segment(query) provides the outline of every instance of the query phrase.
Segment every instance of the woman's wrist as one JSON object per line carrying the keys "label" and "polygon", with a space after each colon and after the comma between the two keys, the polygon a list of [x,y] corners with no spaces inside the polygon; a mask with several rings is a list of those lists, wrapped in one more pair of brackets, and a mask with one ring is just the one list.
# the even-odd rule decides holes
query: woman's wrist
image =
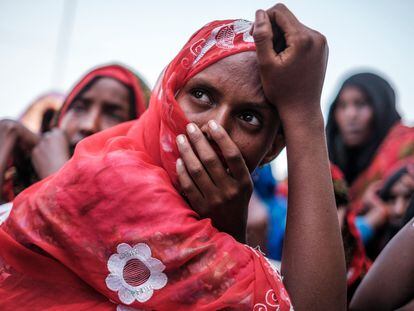
{"label": "woman's wrist", "polygon": [[[296,110],[279,112],[279,116],[283,125],[285,131],[290,128],[308,129],[315,130],[320,130],[324,131],[324,122],[322,113],[320,108],[316,109],[310,109],[306,111],[294,111]],[[314,106],[313,104],[308,106]]]}

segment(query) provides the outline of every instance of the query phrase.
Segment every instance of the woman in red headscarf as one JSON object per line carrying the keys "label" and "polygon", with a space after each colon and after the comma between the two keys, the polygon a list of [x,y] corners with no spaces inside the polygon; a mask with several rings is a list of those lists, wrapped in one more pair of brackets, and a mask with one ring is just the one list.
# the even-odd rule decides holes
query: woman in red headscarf
{"label": "woman in red headscarf", "polygon": [[[314,305],[321,309],[344,310],[346,299],[344,262],[330,176],[320,108],[320,97],[327,57],[326,42],[321,35],[299,23],[290,11],[281,4],[267,11],[258,10],[252,38],[251,23],[243,20],[213,21],[194,34],[166,69],[152,96],[149,110],[137,121],[123,124],[83,140],[77,146],[73,157],[59,172],[32,186],[16,198],[11,215],[0,229],[0,257],[3,262],[1,268],[0,298],[4,310],[30,309],[35,310],[129,310],[144,309],[217,310],[224,309],[247,310],[290,310],[292,305],[284,284],[290,292],[294,304],[300,309]],[[246,183],[244,173],[275,157],[282,146],[277,135],[281,120],[283,124],[288,153],[290,178],[289,209],[283,265],[285,283],[260,252],[238,242],[229,235],[217,230],[208,218],[201,220],[180,194],[182,188],[187,197],[198,198],[189,182],[197,184],[207,177],[216,176],[211,170],[227,171],[227,180],[214,180],[216,188],[228,181]],[[285,34],[287,47],[279,56],[273,49],[271,20],[278,23]],[[204,167],[195,168],[196,157]],[[302,180],[311,180],[303,185]]]}
{"label": "woman in red headscarf", "polygon": [[[0,188],[3,189],[0,199],[7,202],[12,201],[15,196],[33,183],[54,173],[69,160],[77,143],[85,137],[123,122],[137,118],[146,110],[145,92],[147,88],[129,69],[120,65],[107,65],[96,68],[85,75],[68,94],[59,113],[57,121],[52,130],[41,135],[32,132],[17,121],[4,120],[0,121],[0,140],[1,144],[0,155]],[[4,186],[1,179],[5,179]]]}

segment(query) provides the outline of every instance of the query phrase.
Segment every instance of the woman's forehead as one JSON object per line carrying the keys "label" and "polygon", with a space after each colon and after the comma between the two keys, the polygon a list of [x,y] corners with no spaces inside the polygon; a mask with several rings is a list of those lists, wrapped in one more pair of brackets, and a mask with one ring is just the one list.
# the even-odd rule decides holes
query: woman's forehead
{"label": "woman's forehead", "polygon": [[213,81],[219,84],[225,83],[231,81],[235,84],[248,87],[251,91],[255,91],[261,90],[261,85],[257,62],[256,53],[251,51],[248,51],[232,55],[224,58],[206,68],[189,80],[200,80]]}

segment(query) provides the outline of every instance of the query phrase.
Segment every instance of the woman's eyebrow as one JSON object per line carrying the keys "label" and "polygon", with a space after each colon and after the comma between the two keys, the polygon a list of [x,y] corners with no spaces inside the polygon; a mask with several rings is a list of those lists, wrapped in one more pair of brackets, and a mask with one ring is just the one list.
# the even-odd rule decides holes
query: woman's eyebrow
{"label": "woman's eyebrow", "polygon": [[[209,91],[218,95],[222,95],[222,91],[221,93],[219,86],[215,86],[215,82],[210,80],[212,79],[204,78],[202,74],[198,74],[197,76],[193,77],[187,82],[189,87],[195,87],[199,86],[205,88]],[[275,110],[275,107],[268,102],[265,98],[257,100],[256,96],[256,100],[247,101],[246,100],[244,104],[247,108],[247,106],[251,107],[253,106],[258,109],[265,110]]]}
{"label": "woman's eyebrow", "polygon": [[274,106],[267,102],[259,101],[261,102],[251,102],[248,104],[253,105],[254,105],[254,107],[258,109],[269,110],[273,110],[275,109]]}
{"label": "woman's eyebrow", "polygon": [[214,86],[214,81],[209,80],[211,79],[204,78],[200,75],[197,76],[192,78],[188,81],[188,85],[192,87],[199,85],[200,85],[207,88],[212,89],[218,92],[219,92],[218,88]]}

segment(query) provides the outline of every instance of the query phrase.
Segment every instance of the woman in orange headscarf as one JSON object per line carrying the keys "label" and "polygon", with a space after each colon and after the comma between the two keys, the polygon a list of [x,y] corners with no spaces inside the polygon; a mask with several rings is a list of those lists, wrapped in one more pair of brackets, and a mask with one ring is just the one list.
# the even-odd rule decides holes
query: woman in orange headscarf
{"label": "woman in orange headscarf", "polygon": [[[166,69],[153,93],[149,109],[136,121],[123,124],[83,140],[77,146],[73,157],[58,173],[29,188],[16,198],[11,215],[0,228],[0,257],[3,262],[1,270],[0,297],[4,309],[115,310],[147,309],[214,310],[226,309],[249,310],[291,310],[292,306],[286,287],[299,310],[314,304],[323,309],[345,309],[345,271],[323,130],[320,97],[327,57],[326,42],[321,35],[299,23],[290,11],[281,4],[267,11],[258,10],[252,38],[251,23],[243,20],[214,21],[195,33]],[[272,160],[283,145],[277,135],[281,120],[283,124],[289,160],[291,204],[289,210],[284,258],[284,285],[278,272],[274,270],[260,252],[238,242],[228,234],[218,231],[209,219],[201,219],[188,205],[181,192],[192,201],[203,201],[203,196],[194,185],[209,183],[218,189],[223,185],[245,185],[245,192],[249,191],[249,173],[259,164]],[[275,16],[287,39],[287,48],[281,58],[273,49],[271,20],[275,23]],[[304,190],[302,180],[310,180]],[[242,228],[243,218],[236,215]],[[303,92],[296,92],[298,86]]]}

